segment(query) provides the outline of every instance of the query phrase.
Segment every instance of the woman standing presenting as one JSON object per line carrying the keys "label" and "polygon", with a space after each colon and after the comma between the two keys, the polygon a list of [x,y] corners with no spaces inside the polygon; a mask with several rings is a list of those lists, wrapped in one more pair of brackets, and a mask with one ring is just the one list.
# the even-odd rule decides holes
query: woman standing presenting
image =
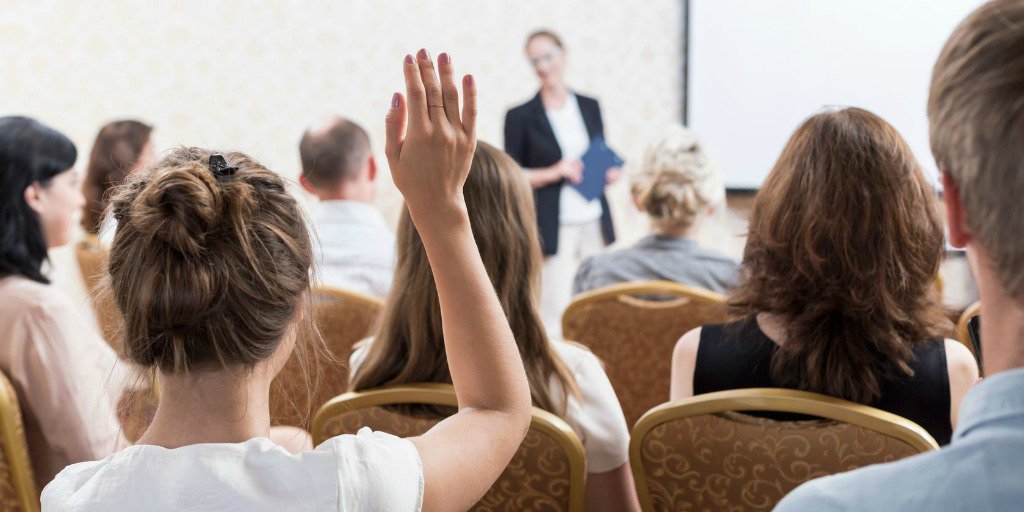
{"label": "woman standing presenting", "polygon": [[[555,336],[560,335],[560,317],[571,296],[571,283],[579,262],[614,241],[614,231],[607,201],[603,193],[599,198],[589,201],[570,185],[581,182],[583,167],[580,158],[587,150],[594,138],[603,137],[603,125],[599,104],[595,99],[575,93],[564,83],[565,49],[558,35],[546,30],[531,33],[526,42],[526,52],[541,83],[540,91],[533,99],[510,110],[505,119],[505,149],[525,170],[535,193],[538,222],[544,257],[541,309],[547,329]],[[608,183],[615,182],[621,171],[614,167],[607,175]]]}

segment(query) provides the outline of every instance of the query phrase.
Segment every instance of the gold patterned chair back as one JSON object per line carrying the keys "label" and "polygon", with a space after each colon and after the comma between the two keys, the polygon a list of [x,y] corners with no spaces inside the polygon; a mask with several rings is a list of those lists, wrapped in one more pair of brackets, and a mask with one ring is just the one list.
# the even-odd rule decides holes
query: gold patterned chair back
{"label": "gold patterned chair back", "polygon": [[36,512],[40,510],[38,489],[37,489],[29,456],[18,398],[14,388],[6,376],[0,372],[0,512]]}
{"label": "gold patterned chair back", "polygon": [[705,324],[727,321],[723,295],[706,290],[665,281],[649,281],[613,285],[581,294],[567,307],[562,319],[563,338],[584,344],[604,362],[608,376],[618,397],[628,424],[632,426],[644,412],[668,400],[671,368],[671,355],[676,342],[688,331]]}
{"label": "gold patterned chair back", "polygon": [[[333,288],[324,287],[317,290],[315,306],[318,326],[326,344],[328,356],[312,363],[318,367],[304,369],[297,358],[293,357],[281,372],[275,382],[271,397],[271,419],[273,424],[304,426],[314,415],[322,404],[343,393],[348,387],[348,363],[354,344],[370,335],[375,327],[383,307],[383,302],[375,297]],[[308,409],[303,409],[306,400],[297,397],[305,397],[310,391],[309,386],[313,387]]]}
{"label": "gold patterned chair back", "polygon": [[96,235],[86,234],[81,241],[79,241],[75,248],[76,258],[78,262],[83,280],[87,291],[91,293],[97,286],[103,271],[102,266],[105,251],[101,245]]}
{"label": "gold patterned chair back", "polygon": [[116,332],[118,310],[112,296],[102,295],[97,292],[103,276],[106,271],[103,265],[107,255],[106,250],[100,243],[96,235],[88,234],[76,245],[75,252],[86,290],[90,297],[96,320],[100,333],[111,347],[118,351]]}
{"label": "gold patterned chair back", "polygon": [[974,346],[969,335],[967,325],[969,320],[973,317],[979,315],[980,311],[980,302],[975,302],[964,310],[956,324],[956,339],[968,348],[977,360],[979,355],[975,352]]}
{"label": "gold patterned chair back", "polygon": [[[555,415],[534,407],[531,425],[524,441],[508,466],[488,492],[471,510],[480,512],[553,511],[582,511],[585,498],[586,461],[582,443],[568,425]],[[311,432],[317,445],[333,436],[356,433],[360,428],[366,427],[404,437],[421,435],[449,414],[454,413],[457,401],[453,386],[428,383],[385,387],[361,392],[352,392],[336,397],[322,407],[315,417]],[[434,413],[426,412],[425,408],[433,409]]]}
{"label": "gold patterned chair back", "polygon": [[[751,388],[710,393],[663,404],[645,414],[633,429],[630,445],[630,461],[642,509],[646,512],[694,510],[769,511],[792,489],[811,479],[847,471],[872,464],[892,461],[938,448],[933,438],[920,426],[902,417],[867,406],[814,393],[783,389]],[[816,417],[797,421],[782,421],[751,415],[748,411],[767,411]]]}

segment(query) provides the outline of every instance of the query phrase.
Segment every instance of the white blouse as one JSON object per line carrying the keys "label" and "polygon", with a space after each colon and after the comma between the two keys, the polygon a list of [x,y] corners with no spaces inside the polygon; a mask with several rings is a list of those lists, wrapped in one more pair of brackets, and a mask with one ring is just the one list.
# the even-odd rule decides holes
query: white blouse
{"label": "white blouse", "polygon": [[150,445],[131,446],[101,461],[76,464],[65,469],[42,493],[42,508],[47,511],[269,511],[405,512],[422,510],[424,479],[418,452],[411,441],[364,428],[355,435],[344,435],[331,438],[312,451],[292,454],[265,438],[254,438],[242,443],[222,443],[200,444],[171,449]]}
{"label": "white blouse", "polygon": [[[570,93],[565,103],[560,109],[549,109],[545,112],[564,159],[580,159],[590,147],[590,137],[585,125],[576,95]],[[580,192],[566,181],[562,186],[560,194],[560,225],[575,225],[584,224],[598,220],[603,212],[603,207],[598,199],[588,201]]]}
{"label": "white blouse", "polygon": [[[589,473],[602,473],[618,468],[628,461],[629,432],[620,404],[600,361],[595,355],[583,346],[575,343],[552,340],[553,345],[574,376],[582,395],[582,401],[570,395],[564,419],[580,438],[584,446]],[[366,339],[350,358],[351,375],[355,375],[363,361],[373,339]],[[556,376],[551,377],[551,387],[556,397],[561,395],[561,386]]]}

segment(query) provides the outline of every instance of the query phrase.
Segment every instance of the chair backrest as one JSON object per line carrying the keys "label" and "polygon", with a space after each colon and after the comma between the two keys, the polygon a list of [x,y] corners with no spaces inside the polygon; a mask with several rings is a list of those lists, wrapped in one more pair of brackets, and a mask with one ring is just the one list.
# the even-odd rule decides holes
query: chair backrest
{"label": "chair backrest", "polygon": [[[583,511],[585,497],[586,460],[582,443],[568,425],[555,415],[534,407],[530,428],[523,443],[498,480],[471,511]],[[315,417],[311,431],[316,445],[336,435],[356,433],[362,426],[404,437],[420,435],[442,420],[444,415],[410,411],[408,406],[432,407],[454,412],[458,400],[451,385],[425,383],[385,387],[361,392],[350,392],[333,399],[322,407]]]}
{"label": "chair backrest", "polygon": [[[921,427],[907,419],[870,407],[814,393],[783,389],[751,388],[710,393],[661,405],[644,415],[633,430],[630,445],[630,462],[643,511],[708,510],[770,511],[783,496],[805,481],[877,463],[891,461],[938,448],[933,438]],[[748,411],[768,411],[817,417],[796,421],[782,421],[744,413]]]}
{"label": "chair backrest", "polygon": [[103,271],[102,267],[102,263],[105,251],[101,245],[96,235],[87,234],[75,245],[75,252],[85,286],[87,291],[92,292],[98,284]]}
{"label": "chair backrest", "polygon": [[116,351],[120,350],[116,342],[116,317],[119,313],[112,296],[99,294],[97,290],[105,272],[103,264],[107,255],[106,250],[100,243],[96,235],[88,234],[75,247],[76,256],[87,293],[89,294],[94,313],[99,331],[110,346]]}
{"label": "chair backrest", "polygon": [[20,408],[16,392],[6,375],[0,372],[0,511],[36,512],[40,510],[39,497],[29,455]]}
{"label": "chair backrest", "polygon": [[969,335],[967,325],[971,318],[980,314],[980,302],[975,302],[967,307],[960,316],[957,322],[955,332],[956,338],[959,342],[967,347],[975,357],[976,360],[979,359]]}
{"label": "chair backrest", "polygon": [[[383,307],[383,302],[375,297],[333,288],[324,287],[317,290],[315,306],[318,327],[324,339],[329,357],[314,362],[318,368],[303,369],[294,356],[281,372],[275,382],[271,397],[271,419],[273,424],[304,426],[324,403],[348,390],[348,363],[355,343],[369,336],[375,327]],[[309,385],[313,386],[309,409],[297,410],[297,404],[304,403],[305,399],[298,399],[309,393]],[[319,377],[314,382],[308,382],[315,375]]]}
{"label": "chair backrest", "polygon": [[562,320],[563,338],[584,344],[605,363],[608,376],[619,399],[628,424],[632,426],[647,410],[669,400],[671,356],[675,344],[683,334],[700,325],[727,321],[723,295],[706,290],[665,281],[649,281],[618,284],[594,290],[577,296],[565,311]]}

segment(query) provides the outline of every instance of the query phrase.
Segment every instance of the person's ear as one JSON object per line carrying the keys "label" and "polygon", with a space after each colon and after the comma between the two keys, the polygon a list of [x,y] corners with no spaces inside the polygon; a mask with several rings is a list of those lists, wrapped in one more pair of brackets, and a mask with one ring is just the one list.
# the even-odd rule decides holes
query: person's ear
{"label": "person's ear", "polygon": [[33,182],[24,190],[24,198],[29,207],[38,215],[42,213],[43,207],[43,187],[37,182]]}
{"label": "person's ear", "polygon": [[632,203],[637,210],[637,211],[642,212],[644,211],[643,207],[640,204],[637,199],[635,195],[631,194],[630,197]]}
{"label": "person's ear", "polygon": [[969,229],[966,222],[965,212],[961,201],[959,188],[953,178],[947,171],[943,171],[941,180],[943,188],[943,197],[946,208],[946,221],[948,228],[948,240],[951,245],[958,248],[963,248],[971,241],[971,237]]}
{"label": "person's ear", "polygon": [[378,169],[374,155],[370,154],[368,158],[368,180],[371,182],[375,182],[377,178],[378,173]]}
{"label": "person's ear", "polygon": [[314,187],[308,180],[305,174],[301,173],[299,177],[299,182],[304,190],[309,193],[313,195],[317,195]]}

